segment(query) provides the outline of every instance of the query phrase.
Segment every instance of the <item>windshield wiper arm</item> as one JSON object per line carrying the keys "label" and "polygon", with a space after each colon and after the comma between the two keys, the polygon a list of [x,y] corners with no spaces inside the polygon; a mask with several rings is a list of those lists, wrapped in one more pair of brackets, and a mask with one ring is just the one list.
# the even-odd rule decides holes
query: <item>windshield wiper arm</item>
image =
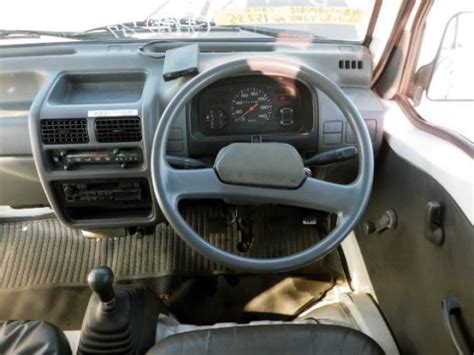
{"label": "windshield wiper arm", "polygon": [[155,24],[144,21],[137,21],[104,26],[78,32],[64,31],[21,30],[0,30],[0,39],[15,38],[39,38],[45,36],[63,38],[77,40],[100,40],[121,39],[134,38],[137,34],[150,33],[197,32],[244,31],[262,34],[271,37],[309,38],[314,39],[324,39],[324,37],[318,36],[308,31],[301,31],[292,29],[274,28],[276,27],[257,25],[238,25],[220,26],[211,21],[196,21],[189,23],[182,19],[180,23]]}
{"label": "windshield wiper arm", "polygon": [[50,31],[32,30],[0,30],[0,39],[15,38],[39,38],[45,36],[50,37],[54,37],[70,39],[78,40],[91,39],[103,39],[118,38],[115,36],[108,30],[105,29],[103,30],[79,32]]}
{"label": "windshield wiper arm", "polygon": [[256,25],[235,25],[229,27],[236,27],[244,31],[252,32],[265,35],[272,37],[277,37],[281,36],[291,38],[304,38],[319,39],[323,39],[326,37],[319,36],[309,31],[301,30],[290,29],[286,29],[268,26]]}
{"label": "windshield wiper arm", "polygon": [[61,37],[67,38],[69,34],[64,32],[46,31],[24,30],[0,30],[0,38],[4,39],[5,38],[38,38],[42,36],[46,36]]}
{"label": "windshield wiper arm", "polygon": [[[77,40],[99,40],[122,39],[133,38],[137,35],[147,33],[154,34],[158,32],[162,33],[185,32],[225,31],[237,31],[240,29],[228,27],[213,26],[205,22],[195,22],[189,25],[184,22],[180,24],[173,23],[166,25],[161,25],[165,28],[157,32],[151,24],[151,26],[145,21],[135,21],[123,23],[103,26],[79,32],[63,31],[22,30],[0,30],[0,39],[15,38],[39,38],[45,36],[63,38]],[[183,29],[179,31],[180,25]],[[205,28],[205,25],[210,26]]]}

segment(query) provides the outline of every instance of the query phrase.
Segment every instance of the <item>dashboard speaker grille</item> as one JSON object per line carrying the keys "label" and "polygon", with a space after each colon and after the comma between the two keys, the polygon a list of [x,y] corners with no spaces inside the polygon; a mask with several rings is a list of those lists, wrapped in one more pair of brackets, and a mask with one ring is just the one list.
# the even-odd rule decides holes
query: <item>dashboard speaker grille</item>
{"label": "dashboard speaker grille", "polygon": [[87,119],[43,119],[41,122],[41,130],[42,140],[44,144],[71,144],[88,143],[89,139],[87,127]]}
{"label": "dashboard speaker grille", "polygon": [[99,142],[133,142],[140,141],[142,138],[140,117],[118,117],[116,118],[97,118],[95,121],[96,137]]}

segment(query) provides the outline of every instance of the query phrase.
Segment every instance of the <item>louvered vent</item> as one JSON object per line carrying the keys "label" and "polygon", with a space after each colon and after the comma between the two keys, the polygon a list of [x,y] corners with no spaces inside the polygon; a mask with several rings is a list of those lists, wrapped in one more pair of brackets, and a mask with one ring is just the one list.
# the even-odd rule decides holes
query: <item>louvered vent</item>
{"label": "louvered vent", "polygon": [[363,69],[363,61],[359,60],[339,60],[339,68],[342,69]]}
{"label": "louvered vent", "polygon": [[97,118],[95,121],[96,137],[99,142],[133,142],[140,141],[142,138],[140,118],[136,117],[119,117],[115,118]]}
{"label": "louvered vent", "polygon": [[41,129],[42,139],[44,144],[71,144],[88,143],[89,139],[87,127],[87,119],[43,119],[41,122]]}

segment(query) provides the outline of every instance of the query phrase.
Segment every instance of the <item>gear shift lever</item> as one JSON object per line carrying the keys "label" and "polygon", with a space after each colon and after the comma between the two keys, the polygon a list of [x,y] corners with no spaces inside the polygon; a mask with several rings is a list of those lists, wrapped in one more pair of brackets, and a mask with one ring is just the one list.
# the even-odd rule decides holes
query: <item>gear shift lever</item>
{"label": "gear shift lever", "polygon": [[100,266],[93,269],[89,274],[87,278],[87,281],[91,290],[97,294],[100,299],[102,303],[109,303],[115,299],[115,293],[112,285],[114,280],[114,276],[112,271],[109,267],[105,266]]}
{"label": "gear shift lever", "polygon": [[89,286],[93,292],[84,317],[77,353],[82,354],[117,353],[142,354],[154,345],[157,319],[159,312],[159,305],[155,294],[140,284],[123,286],[113,287],[114,276],[112,270],[106,266],[100,266],[92,269],[87,278]]}

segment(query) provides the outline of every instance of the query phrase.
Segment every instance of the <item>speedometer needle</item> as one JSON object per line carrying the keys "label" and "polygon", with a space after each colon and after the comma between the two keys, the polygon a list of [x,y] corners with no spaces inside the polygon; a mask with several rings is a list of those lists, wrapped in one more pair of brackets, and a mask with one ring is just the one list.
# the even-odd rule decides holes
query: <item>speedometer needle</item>
{"label": "speedometer needle", "polygon": [[243,120],[244,117],[249,113],[255,110],[255,109],[258,105],[258,103],[255,103],[255,104],[249,107],[247,111],[242,114],[241,116],[234,120],[237,122]]}

